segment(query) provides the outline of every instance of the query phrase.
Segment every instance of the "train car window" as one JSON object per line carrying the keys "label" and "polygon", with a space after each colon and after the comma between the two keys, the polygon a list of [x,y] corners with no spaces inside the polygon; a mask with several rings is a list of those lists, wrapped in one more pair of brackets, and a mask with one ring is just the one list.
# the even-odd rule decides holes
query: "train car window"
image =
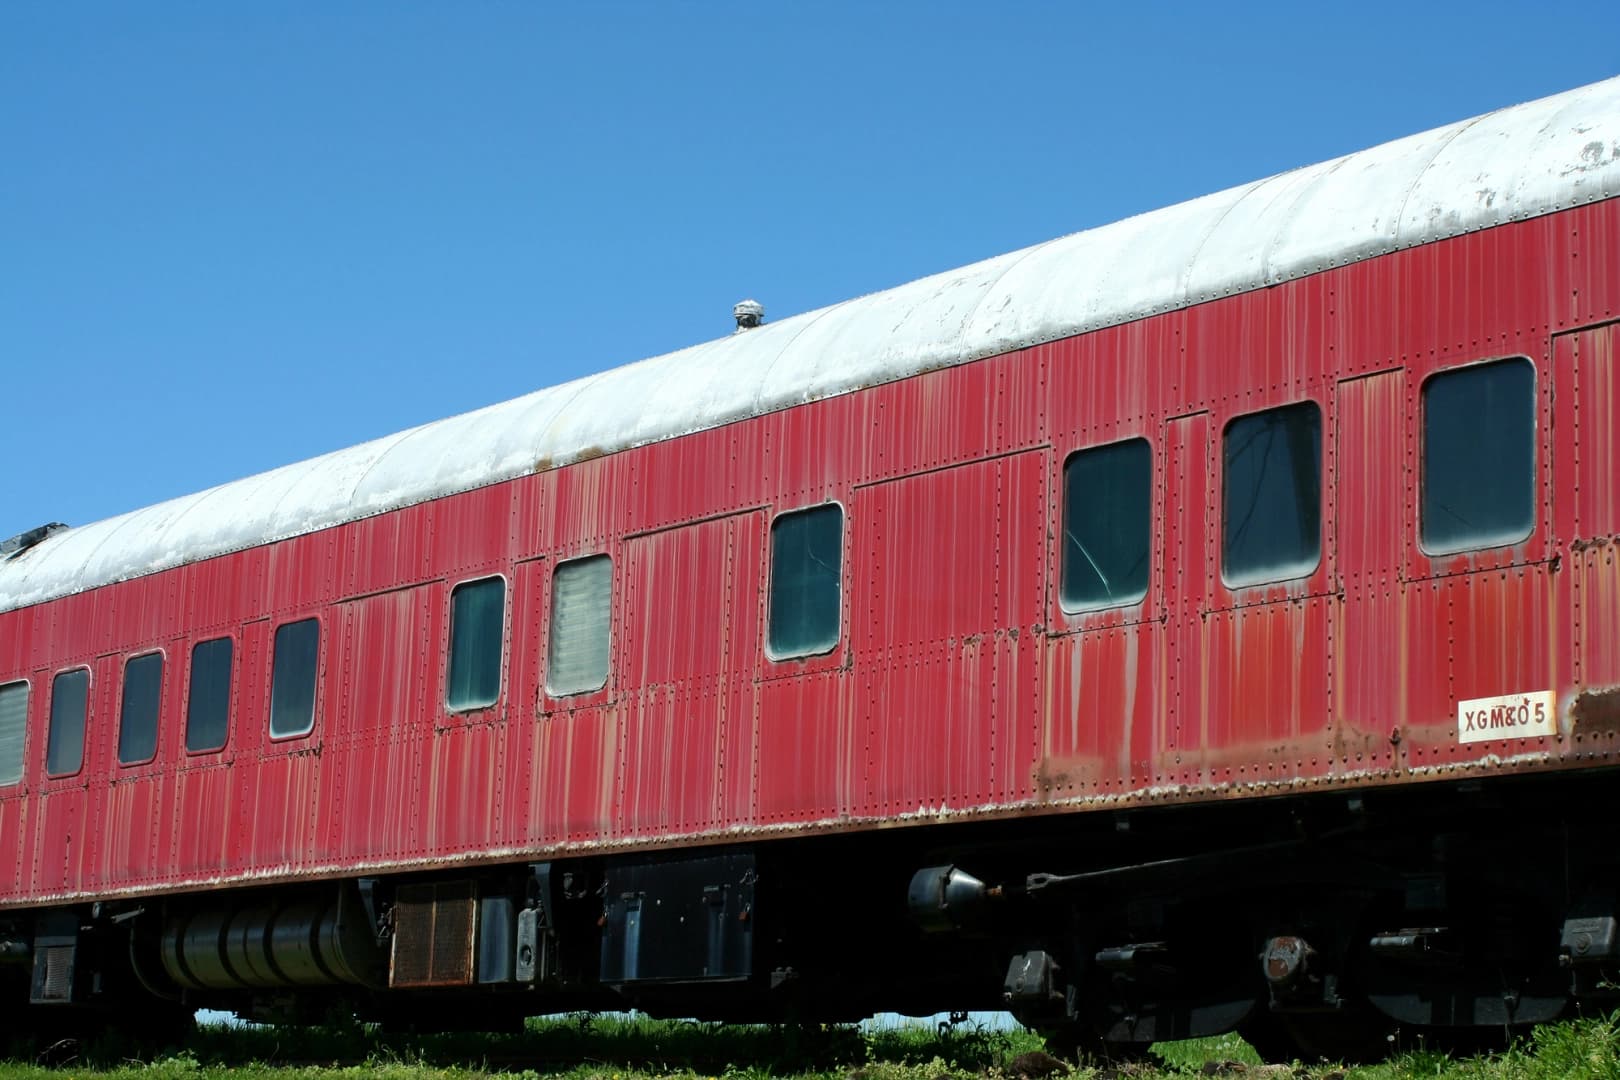
{"label": "train car window", "polygon": [[67,776],[79,772],[82,766],[90,677],[90,670],[81,668],[60,673],[53,679],[49,727],[47,738],[46,771],[48,776]]}
{"label": "train car window", "polygon": [[187,751],[192,753],[213,752],[223,749],[227,741],[231,692],[233,641],[227,637],[200,642],[192,649],[185,743]]}
{"label": "train car window", "polygon": [[1228,425],[1224,434],[1223,581],[1231,588],[1309,576],[1320,562],[1321,414],[1318,405],[1308,401],[1237,418]]}
{"label": "train car window", "polygon": [[1080,451],[1069,457],[1064,468],[1064,536],[1060,572],[1060,597],[1064,609],[1073,612],[1136,604],[1147,595],[1150,561],[1152,488],[1150,443],[1138,438]]}
{"label": "train car window", "polygon": [[773,661],[820,654],[833,650],[840,638],[843,530],[843,509],[836,503],[778,515],[772,525],[767,654]]}
{"label": "train car window", "polygon": [[118,756],[120,765],[134,765],[152,760],[156,751],[163,667],[163,656],[158,652],[131,658],[125,665],[120,721]]}
{"label": "train car window", "polygon": [[0,686],[0,786],[13,785],[21,781],[23,769],[25,733],[29,685],[25,680]]}
{"label": "train car window", "polygon": [[496,702],[500,693],[504,635],[505,579],[498,577],[458,584],[451,593],[450,646],[446,695],[448,709],[467,710],[488,707]]}
{"label": "train car window", "polygon": [[1466,367],[1432,376],[1423,387],[1423,437],[1421,523],[1422,547],[1431,554],[1442,554],[1518,543],[1531,535],[1535,516],[1535,370],[1529,359],[1517,358]]}
{"label": "train car window", "polygon": [[319,621],[312,618],[282,625],[277,628],[274,640],[270,713],[270,734],[273,739],[307,735],[313,729],[319,647]]}
{"label": "train car window", "polygon": [[609,556],[601,555],[560,563],[554,571],[547,683],[547,692],[554,697],[598,690],[607,684],[610,657],[611,563]]}

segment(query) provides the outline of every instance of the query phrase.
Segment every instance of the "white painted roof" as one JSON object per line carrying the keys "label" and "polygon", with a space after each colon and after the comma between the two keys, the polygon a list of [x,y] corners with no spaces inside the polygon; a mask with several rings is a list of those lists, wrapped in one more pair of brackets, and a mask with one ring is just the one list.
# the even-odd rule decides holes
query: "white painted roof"
{"label": "white painted roof", "polygon": [[208,490],[50,536],[33,549],[0,564],[0,611],[323,528],[589,456],[644,444],[848,391],[1296,278],[1368,257],[1620,194],[1620,77],[1070,236],[725,338],[636,363]]}

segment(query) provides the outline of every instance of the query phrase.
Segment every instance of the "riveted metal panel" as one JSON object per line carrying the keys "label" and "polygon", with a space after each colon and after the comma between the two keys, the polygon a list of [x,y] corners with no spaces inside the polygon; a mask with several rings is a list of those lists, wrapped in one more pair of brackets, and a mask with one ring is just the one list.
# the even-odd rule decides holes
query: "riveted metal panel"
{"label": "riveted metal panel", "polygon": [[442,611],[442,595],[431,587],[402,588],[340,604],[338,619],[328,621],[335,636],[336,678],[330,680],[330,728],[324,742],[320,803],[329,810],[320,823],[321,847],[329,858],[401,859],[416,849],[421,831],[422,763],[432,716],[428,704],[433,688],[432,644]]}
{"label": "riveted metal panel", "polygon": [[1151,784],[1159,741],[1167,660],[1165,624],[1157,622],[1128,625],[1108,625],[1050,639],[1044,689],[1042,747],[1035,778],[1037,798],[1060,800],[1120,794]]}
{"label": "riveted metal panel", "polygon": [[1558,382],[1556,434],[1562,437],[1554,464],[1558,474],[1557,491],[1568,494],[1568,537],[1577,543],[1606,540],[1620,533],[1620,499],[1616,499],[1616,462],[1620,460],[1620,359],[1620,322],[1555,338],[1554,371]]}
{"label": "riveted metal panel", "polygon": [[[23,785],[0,792],[0,846],[20,852],[10,879],[0,867],[0,902],[343,870],[357,860],[401,867],[561,845],[674,845],[790,826],[869,828],[948,808],[992,814],[1265,792],[1281,780],[1352,784],[1612,762],[1619,666],[1610,424],[1587,419],[1613,407],[1612,329],[1589,325],[1620,310],[1620,201],[1614,200],[1357,262],[1302,279],[821,401],[803,402],[708,433],[566,464],[376,517],[0,615],[0,679],[47,679],[62,667],[103,661],[82,778],[43,781],[36,718]],[[1518,548],[1433,561],[1415,554],[1421,383],[1434,371],[1516,354],[1538,365],[1538,533]],[[1229,417],[1309,397],[1324,409],[1323,565],[1307,584],[1235,593],[1219,583],[1220,432]],[[1148,602],[1129,617],[1063,618],[1053,597],[1061,509],[1051,490],[1073,448],[1140,434],[1154,443],[1154,561]],[[840,646],[824,656],[776,664],[759,652],[771,516],[832,499],[846,507],[846,585]],[[547,590],[556,561],[604,551],[615,560],[615,670],[603,691],[554,700],[543,695]],[[442,712],[444,596],[465,567],[509,576],[513,609],[508,701],[479,721]],[[319,612],[329,652],[316,740],[298,748],[265,739],[270,636],[280,620]],[[171,652],[159,753],[151,765],[119,772],[114,753],[118,663],[158,643]],[[182,745],[189,648],[223,632],[237,640],[231,737],[221,753],[186,755]],[[1459,744],[1459,702],[1549,691],[1558,701],[1560,738]]]}
{"label": "riveted metal panel", "polygon": [[1045,505],[1045,456],[1028,453],[930,472],[861,490],[854,501],[857,601],[852,616],[857,679],[866,715],[864,812],[885,815],[999,802],[1031,791],[1036,721],[1033,687],[1020,678],[1019,659],[1035,664],[1039,650],[1020,651],[1014,643],[1037,624],[1044,599]]}
{"label": "riveted metal panel", "polygon": [[1406,454],[1406,372],[1395,368],[1338,383],[1334,464],[1338,499],[1332,537],[1336,552],[1338,596],[1331,606],[1333,650],[1330,723],[1325,733],[1330,764],[1322,772],[1353,775],[1385,772],[1394,764],[1405,718],[1407,669],[1413,651],[1404,644],[1407,627],[1401,612],[1407,590],[1400,579],[1405,537],[1412,528],[1409,471],[1413,467]]}
{"label": "riveted metal panel", "polygon": [[1171,419],[1166,425],[1163,449],[1164,519],[1164,550],[1167,657],[1165,677],[1166,692],[1156,719],[1157,732],[1150,772],[1139,775],[1135,786],[1151,788],[1196,783],[1209,724],[1202,619],[1213,585],[1210,498],[1210,416],[1204,412]]}
{"label": "riveted metal panel", "polygon": [[617,835],[616,825],[623,746],[620,707],[611,705],[545,714],[538,722],[535,762],[529,775],[531,812],[542,843],[594,842]]}
{"label": "riveted metal panel", "polygon": [[752,820],[763,825],[837,819],[853,814],[860,805],[867,736],[864,699],[857,699],[854,682],[844,671],[828,671],[766,681],[758,685],[757,757],[751,802],[755,809]]}
{"label": "riveted metal panel", "polygon": [[501,844],[502,791],[506,781],[502,762],[506,724],[481,723],[444,725],[418,736],[422,752],[416,781],[420,788],[416,803],[417,850],[428,856],[442,856]]}
{"label": "riveted metal panel", "polygon": [[752,703],[732,698],[738,674],[755,670],[763,653],[760,632],[764,514],[754,511],[632,537],[624,546],[623,639],[617,654],[626,695],[622,811],[625,832],[654,835],[714,829],[725,814],[728,790],[747,799],[747,783],[739,790],[727,785],[730,773],[752,774]]}
{"label": "riveted metal panel", "polygon": [[1267,782],[1323,773],[1333,751],[1329,741],[1328,656],[1331,599],[1319,597],[1211,613],[1202,623],[1206,694],[1201,783],[1208,784]]}
{"label": "riveted metal panel", "polygon": [[238,836],[240,789],[252,778],[246,770],[234,769],[234,753],[201,755],[183,763],[173,775],[171,782],[175,788],[173,837],[168,862],[177,876],[202,878],[228,875],[235,867],[233,860],[241,859],[251,865],[258,862],[258,853],[244,849]]}
{"label": "riveted metal panel", "polygon": [[1573,692],[1567,706],[1576,751],[1604,750],[1612,754],[1620,747],[1620,632],[1615,628],[1620,628],[1620,543],[1613,539],[1609,543],[1589,546],[1572,555],[1569,575],[1575,598],[1572,614]]}

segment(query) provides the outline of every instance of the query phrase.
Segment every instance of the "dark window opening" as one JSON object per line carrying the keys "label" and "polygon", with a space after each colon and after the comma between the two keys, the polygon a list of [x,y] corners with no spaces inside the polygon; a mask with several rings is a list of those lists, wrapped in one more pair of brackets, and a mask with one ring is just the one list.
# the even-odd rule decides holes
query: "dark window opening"
{"label": "dark window opening", "polygon": [[1073,611],[1107,608],[1137,603],[1147,595],[1150,568],[1152,481],[1151,449],[1147,440],[1138,438],[1074,453],[1064,467],[1064,542],[1062,551],[1060,596],[1064,608]]}
{"label": "dark window opening", "polygon": [[452,710],[467,710],[491,706],[499,699],[503,656],[505,580],[496,577],[457,585],[451,595],[450,648],[447,682],[447,705]]}
{"label": "dark window opening", "polygon": [[21,782],[24,762],[24,749],[29,685],[25,680],[0,686],[0,786],[12,785]]}
{"label": "dark window opening", "polygon": [[1305,402],[1233,419],[1224,435],[1223,581],[1232,588],[1309,576],[1320,563],[1321,412],[1315,402]]}
{"label": "dark window opening", "polygon": [[77,773],[82,768],[90,675],[86,668],[59,673],[53,680],[47,748],[46,771],[49,776],[65,776]]}
{"label": "dark window opening", "polygon": [[554,697],[599,690],[606,685],[610,667],[611,561],[606,555],[568,561],[558,565],[553,576],[552,612],[547,677],[547,692]]}
{"label": "dark window opening", "polygon": [[1436,375],[1423,388],[1423,467],[1421,509],[1421,546],[1436,555],[1507,545],[1527,539],[1533,529],[1535,517],[1535,370],[1530,360],[1520,358],[1478,365]]}
{"label": "dark window opening", "polygon": [[157,652],[133,658],[126,662],[121,706],[118,756],[120,765],[134,765],[152,760],[156,753],[163,667],[163,656]]}
{"label": "dark window opening", "polygon": [[314,711],[318,666],[319,622],[313,618],[283,625],[277,628],[274,641],[270,717],[270,734],[273,739],[307,735],[314,727]]}
{"label": "dark window opening", "polygon": [[830,504],[781,515],[772,524],[771,574],[769,600],[768,655],[773,659],[785,659],[826,653],[836,646],[840,637],[843,510],[838,504]]}
{"label": "dark window opening", "polygon": [[218,638],[199,643],[192,649],[185,743],[187,751],[194,753],[219,751],[227,742],[230,706],[233,642],[231,638]]}

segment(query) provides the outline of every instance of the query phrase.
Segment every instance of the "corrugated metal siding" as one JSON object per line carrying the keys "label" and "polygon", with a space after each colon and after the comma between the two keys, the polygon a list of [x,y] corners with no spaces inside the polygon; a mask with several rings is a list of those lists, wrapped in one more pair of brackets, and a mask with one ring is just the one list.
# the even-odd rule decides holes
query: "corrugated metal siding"
{"label": "corrugated metal siding", "polygon": [[[1614,762],[1620,719],[1604,693],[1620,684],[1620,543],[1603,426],[1585,417],[1615,407],[1604,360],[1620,305],[1620,203],[1613,201],[1328,272],[1291,284],[761,417],[737,426],[619,454],[0,616],[0,682],[25,675],[34,686],[24,784],[0,789],[0,838],[19,858],[0,870],[0,902],[474,857],[886,823],[955,813],[1010,814]],[[1430,559],[1416,539],[1421,382],[1436,370],[1502,355],[1528,355],[1537,368],[1539,510],[1534,534],[1510,548]],[[1234,417],[1308,397],[1323,409],[1323,559],[1309,578],[1232,591],[1218,572],[1222,428]],[[1146,599],[1118,609],[1069,615],[1056,598],[1062,464],[1075,449],[1141,436],[1154,446],[1153,567]],[[831,499],[847,508],[843,640],[827,655],[774,663],[762,651],[771,516]],[[601,691],[555,699],[543,691],[556,563],[599,552],[615,560],[611,671]],[[456,582],[493,572],[511,581],[510,654],[500,702],[462,715],[443,707],[448,595]],[[325,677],[309,737],[272,743],[266,734],[271,642],[276,624],[320,614]],[[220,753],[185,754],[182,719],[191,644],[227,632],[237,640],[231,737]],[[158,646],[171,657],[156,760],[128,770],[116,766],[116,694],[123,657]],[[1557,692],[1567,737],[1460,745],[1455,734],[1458,699],[1543,690]],[[82,776],[47,781],[42,774],[44,694],[54,672],[92,664],[94,697]]]}

